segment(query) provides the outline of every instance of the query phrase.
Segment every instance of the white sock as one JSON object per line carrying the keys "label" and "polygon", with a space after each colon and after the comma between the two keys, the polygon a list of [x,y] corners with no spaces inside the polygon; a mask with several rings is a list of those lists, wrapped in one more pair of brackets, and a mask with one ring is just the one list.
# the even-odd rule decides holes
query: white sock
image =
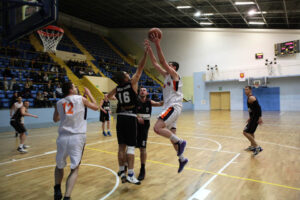
{"label": "white sock", "polygon": [[119,166],[119,170],[122,171],[124,171],[125,170],[125,166]]}
{"label": "white sock", "polygon": [[19,147],[19,148],[23,148],[24,144],[20,144]]}
{"label": "white sock", "polygon": [[183,160],[185,159],[183,155],[181,155],[180,157],[179,155],[179,160],[181,161],[185,161]]}
{"label": "white sock", "polygon": [[171,137],[170,138],[171,141],[175,143],[179,143],[178,142],[180,143],[181,139],[174,134],[172,133]]}

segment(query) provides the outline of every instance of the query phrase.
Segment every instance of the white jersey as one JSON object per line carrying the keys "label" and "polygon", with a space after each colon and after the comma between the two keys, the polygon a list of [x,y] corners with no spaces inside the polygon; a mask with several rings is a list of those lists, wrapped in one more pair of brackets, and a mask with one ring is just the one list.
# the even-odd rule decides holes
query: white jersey
{"label": "white jersey", "polygon": [[59,134],[64,133],[86,133],[87,127],[87,122],[84,118],[85,114],[85,107],[82,100],[82,96],[78,95],[70,95],[58,101],[56,105],[57,105],[57,109],[60,117],[60,122],[59,131],[58,129]]}
{"label": "white jersey", "polygon": [[16,102],[14,104],[14,113],[19,107],[20,109],[23,105],[23,102],[20,103]]}
{"label": "white jersey", "polygon": [[164,105],[163,107],[164,109],[172,106],[180,106],[180,109],[182,106],[182,102],[183,98],[182,87],[183,86],[182,81],[179,76],[179,81],[173,81],[171,76],[169,73],[165,78],[164,82],[163,91],[163,95]]}

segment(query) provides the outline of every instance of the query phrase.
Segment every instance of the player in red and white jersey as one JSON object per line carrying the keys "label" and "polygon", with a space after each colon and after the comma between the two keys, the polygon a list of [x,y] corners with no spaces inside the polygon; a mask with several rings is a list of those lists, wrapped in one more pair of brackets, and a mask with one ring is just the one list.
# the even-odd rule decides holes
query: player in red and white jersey
{"label": "player in red and white jersey", "polygon": [[86,111],[85,106],[96,111],[100,108],[97,105],[95,100],[91,94],[89,89],[85,88],[85,93],[91,101],[90,103],[85,97],[79,95],[76,86],[70,82],[68,82],[63,84],[62,89],[64,96],[65,97],[57,102],[53,116],[53,121],[56,122],[60,121],[60,125],[58,131],[59,135],[56,142],[57,144],[56,165],[55,174],[54,199],[57,200],[62,198],[61,188],[61,184],[63,177],[64,172],[64,168],[66,165],[66,159],[69,155],[71,162],[71,166],[70,164],[71,171],[67,179],[66,186],[66,191],[64,197],[65,200],[70,199],[71,193],[77,179],[79,166],[81,161],[86,140],[87,121],[86,120],[85,113]]}
{"label": "player in red and white jersey", "polygon": [[183,170],[185,165],[188,163],[188,159],[183,157],[183,153],[186,147],[186,141],[179,138],[176,134],[176,122],[180,115],[182,108],[183,93],[182,92],[182,81],[178,73],[179,65],[177,62],[171,62],[167,63],[165,59],[164,55],[160,46],[160,40],[157,34],[153,33],[150,36],[155,45],[161,66],[157,62],[154,54],[151,48],[149,41],[146,41],[146,45],[149,49],[149,55],[151,59],[152,64],[156,69],[164,78],[163,94],[164,104],[163,108],[164,110],[160,115],[154,127],[154,132],[164,137],[169,138],[173,145],[176,151],[179,158],[179,163],[178,174]]}

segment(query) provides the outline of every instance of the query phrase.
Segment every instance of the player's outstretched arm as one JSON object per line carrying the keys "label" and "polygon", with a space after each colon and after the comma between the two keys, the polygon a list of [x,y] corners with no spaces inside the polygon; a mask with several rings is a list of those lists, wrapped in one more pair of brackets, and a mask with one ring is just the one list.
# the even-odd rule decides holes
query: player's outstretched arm
{"label": "player's outstretched arm", "polygon": [[37,117],[39,116],[28,113],[25,111],[25,107],[23,107],[22,106],[21,111],[22,116],[28,116],[36,118],[39,118]]}
{"label": "player's outstretched arm", "polygon": [[113,100],[117,98],[115,96],[116,92],[116,88],[115,88],[107,94],[108,99],[113,99]]}
{"label": "player's outstretched arm", "polygon": [[55,105],[55,110],[53,116],[53,120],[54,122],[58,122],[60,119],[60,117],[57,109],[57,105]]}
{"label": "player's outstretched arm", "polygon": [[168,73],[163,69],[162,68],[158,63],[152,49],[148,40],[145,40],[145,48],[148,48],[148,51],[152,64],[157,71],[162,75],[165,77]]}
{"label": "player's outstretched arm", "polygon": [[151,105],[154,107],[158,107],[162,106],[164,102],[162,101],[158,102],[151,100]]}
{"label": "player's outstretched arm", "polygon": [[83,104],[87,107],[93,110],[97,111],[99,108],[94,98],[91,94],[90,90],[89,89],[85,87],[84,90],[85,90],[85,94],[88,96],[91,101],[91,102],[86,99],[88,98],[82,97]]}
{"label": "player's outstretched arm", "polygon": [[134,89],[137,91],[138,86],[138,82],[142,74],[145,64],[148,52],[148,49],[145,49],[144,54],[141,60],[140,61],[135,74],[132,76],[131,83]]}
{"label": "player's outstretched arm", "polygon": [[168,73],[171,75],[174,81],[179,81],[179,76],[177,72],[172,68],[167,64],[169,63],[167,63],[162,50],[160,44],[160,40],[158,38],[158,34],[153,33],[151,36],[152,36],[154,44],[155,44],[159,60],[162,66],[167,72]]}

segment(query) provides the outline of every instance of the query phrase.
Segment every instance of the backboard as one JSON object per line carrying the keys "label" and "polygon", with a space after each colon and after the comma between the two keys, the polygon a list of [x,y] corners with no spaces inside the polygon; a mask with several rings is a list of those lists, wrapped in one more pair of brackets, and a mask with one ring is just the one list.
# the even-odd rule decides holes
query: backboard
{"label": "backboard", "polygon": [[1,17],[2,21],[0,29],[1,33],[2,42],[4,45],[14,41],[31,33],[36,30],[46,26],[53,23],[57,20],[58,14],[58,0],[1,0]]}

